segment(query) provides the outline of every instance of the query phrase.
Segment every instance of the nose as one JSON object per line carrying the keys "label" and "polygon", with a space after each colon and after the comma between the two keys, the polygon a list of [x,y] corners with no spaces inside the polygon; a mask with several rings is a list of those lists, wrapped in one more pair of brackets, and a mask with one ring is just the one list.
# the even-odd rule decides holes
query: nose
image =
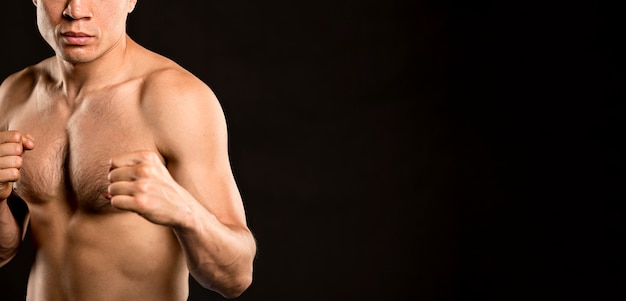
{"label": "nose", "polygon": [[69,0],[63,12],[63,16],[68,19],[77,20],[87,18],[91,18],[93,15],[91,11],[85,0]]}

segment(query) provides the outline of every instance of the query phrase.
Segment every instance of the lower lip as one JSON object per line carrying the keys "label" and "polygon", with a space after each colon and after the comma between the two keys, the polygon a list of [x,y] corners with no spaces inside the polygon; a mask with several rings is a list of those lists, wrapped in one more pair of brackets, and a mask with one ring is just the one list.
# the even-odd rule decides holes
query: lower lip
{"label": "lower lip", "polygon": [[84,36],[79,37],[71,36],[63,36],[63,38],[67,44],[72,45],[76,45],[80,46],[81,45],[85,45],[90,41],[92,37]]}

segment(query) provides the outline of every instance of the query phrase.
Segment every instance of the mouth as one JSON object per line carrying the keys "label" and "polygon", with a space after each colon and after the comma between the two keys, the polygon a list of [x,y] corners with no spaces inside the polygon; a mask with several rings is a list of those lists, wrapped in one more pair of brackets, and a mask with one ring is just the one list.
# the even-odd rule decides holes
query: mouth
{"label": "mouth", "polygon": [[80,32],[68,31],[66,32],[62,32],[61,35],[62,39],[66,44],[74,46],[83,46],[89,43],[93,36],[86,33]]}

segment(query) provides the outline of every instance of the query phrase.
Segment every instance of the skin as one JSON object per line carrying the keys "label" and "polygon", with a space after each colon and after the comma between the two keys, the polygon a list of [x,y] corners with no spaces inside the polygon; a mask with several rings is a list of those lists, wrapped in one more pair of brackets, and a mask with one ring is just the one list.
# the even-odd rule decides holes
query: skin
{"label": "skin", "polygon": [[[17,252],[26,228],[30,227],[36,250],[36,258],[29,277],[28,300],[186,300],[188,295],[187,280],[189,273],[202,285],[228,298],[237,297],[251,285],[253,260],[256,252],[255,241],[247,225],[243,204],[230,167],[227,149],[226,123],[219,102],[209,87],[175,63],[138,45],[127,36],[125,25],[127,14],[135,8],[135,0],[35,0],[39,31],[57,55],[10,76],[0,86],[0,185],[0,265],[6,264]],[[9,204],[25,203],[29,211],[21,212]]]}

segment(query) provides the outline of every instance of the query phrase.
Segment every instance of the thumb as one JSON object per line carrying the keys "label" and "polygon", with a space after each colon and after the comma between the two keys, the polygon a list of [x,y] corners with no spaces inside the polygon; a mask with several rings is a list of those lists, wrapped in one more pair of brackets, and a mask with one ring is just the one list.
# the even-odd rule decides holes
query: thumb
{"label": "thumb", "polygon": [[30,150],[34,149],[35,145],[34,143],[34,139],[31,134],[26,134],[22,136],[22,143],[25,150]]}

